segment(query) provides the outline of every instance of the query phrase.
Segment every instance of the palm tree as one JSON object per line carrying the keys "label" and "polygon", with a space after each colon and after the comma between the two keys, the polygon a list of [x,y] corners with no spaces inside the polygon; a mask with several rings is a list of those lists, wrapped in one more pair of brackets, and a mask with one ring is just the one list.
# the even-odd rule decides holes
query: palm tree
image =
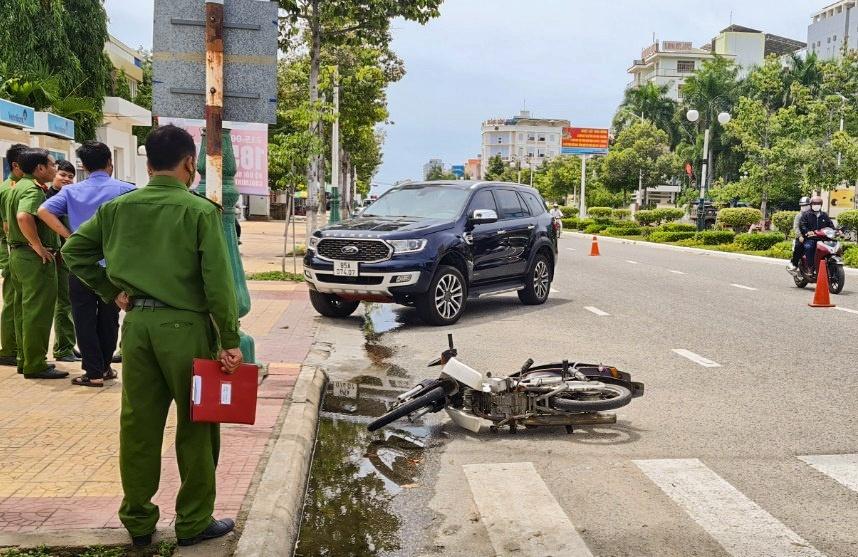
{"label": "palm tree", "polygon": [[816,53],[814,51],[803,58],[795,53],[790,54],[790,57],[784,70],[783,81],[784,85],[783,98],[783,106],[789,106],[795,102],[792,90],[792,84],[797,83],[809,89],[811,93],[815,95],[819,90],[822,84],[823,78],[823,72]]}
{"label": "palm tree", "polygon": [[60,116],[75,119],[79,117],[95,116],[98,112],[95,100],[77,96],[73,94],[63,95],[60,77],[44,68],[38,68],[30,72],[17,74],[5,70],[5,68],[0,68],[0,97],[28,106],[38,111],[48,110]]}
{"label": "palm tree", "polygon": [[651,122],[664,131],[673,139],[678,135],[674,122],[674,115],[678,104],[666,94],[670,87],[666,85],[660,86],[650,82],[625,91],[624,98],[615,115],[613,122],[614,133],[617,135],[622,131],[642,118]]}

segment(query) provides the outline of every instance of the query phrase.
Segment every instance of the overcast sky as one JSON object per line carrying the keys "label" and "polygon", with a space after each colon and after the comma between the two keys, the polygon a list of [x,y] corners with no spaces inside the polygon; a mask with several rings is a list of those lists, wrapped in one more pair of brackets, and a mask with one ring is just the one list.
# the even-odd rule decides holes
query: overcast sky
{"label": "overcast sky", "polygon": [[[653,39],[692,41],[696,47],[709,40],[732,21],[738,24],[804,41],[811,14],[832,0],[513,0],[448,0],[441,6],[441,17],[424,26],[403,22],[394,22],[394,49],[406,64],[407,76],[389,90],[389,106],[393,125],[385,126],[384,162],[375,179],[380,183],[391,183],[399,179],[421,177],[423,163],[430,158],[441,158],[448,164],[460,164],[480,151],[480,123],[487,118],[514,116],[525,104],[534,117],[566,118],[580,126],[607,126],[629,80],[627,69]],[[106,0],[111,33],[130,46],[152,47],[152,0]]]}

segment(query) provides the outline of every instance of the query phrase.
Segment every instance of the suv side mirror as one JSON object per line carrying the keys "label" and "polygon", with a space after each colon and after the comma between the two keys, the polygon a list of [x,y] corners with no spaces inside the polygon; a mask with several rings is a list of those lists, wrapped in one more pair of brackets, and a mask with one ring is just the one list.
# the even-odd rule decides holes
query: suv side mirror
{"label": "suv side mirror", "polygon": [[498,221],[498,216],[496,211],[488,209],[480,209],[474,210],[470,218],[470,223],[476,225],[483,224],[488,224],[493,223]]}

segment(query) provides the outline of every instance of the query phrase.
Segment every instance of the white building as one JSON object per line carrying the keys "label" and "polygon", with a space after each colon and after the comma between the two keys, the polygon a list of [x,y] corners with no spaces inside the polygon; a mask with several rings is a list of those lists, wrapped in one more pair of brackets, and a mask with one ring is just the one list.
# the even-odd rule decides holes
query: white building
{"label": "white building", "polygon": [[858,12],[855,0],[841,0],[830,5],[813,15],[812,21],[808,28],[808,52],[815,53],[822,60],[830,60],[839,58],[844,45],[850,50],[858,49]]}
{"label": "white building", "polygon": [[524,167],[540,165],[543,160],[549,160],[559,155],[561,150],[562,128],[570,126],[570,121],[563,119],[550,119],[532,118],[529,111],[521,111],[518,116],[506,119],[502,118],[488,120],[482,123],[481,175],[485,176],[489,161],[493,157],[499,155],[504,162],[514,164],[519,163]]}
{"label": "white building", "polygon": [[444,162],[440,159],[431,159],[423,165],[423,178],[425,181],[433,170],[444,171]]}
{"label": "white building", "polygon": [[763,65],[766,58],[772,55],[779,57],[787,56],[792,53],[798,52],[805,48],[805,43],[784,37],[737,25],[731,25],[720,32],[706,48],[715,54],[726,57],[730,57],[739,68],[739,77],[745,77],[755,68]]}
{"label": "white building", "polygon": [[[628,87],[639,87],[651,82],[659,86],[667,86],[667,96],[679,102],[682,98],[681,89],[686,79],[702,66],[703,62],[714,57],[710,48],[694,48],[691,42],[677,41],[664,41],[655,43],[642,50],[640,59],[635,60],[628,71],[634,78]],[[724,54],[728,58],[733,58],[728,54]]]}

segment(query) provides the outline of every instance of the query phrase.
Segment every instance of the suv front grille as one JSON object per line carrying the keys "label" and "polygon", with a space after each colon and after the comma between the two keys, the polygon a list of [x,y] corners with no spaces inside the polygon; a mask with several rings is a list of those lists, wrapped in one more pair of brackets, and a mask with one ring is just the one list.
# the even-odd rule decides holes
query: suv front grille
{"label": "suv front grille", "polygon": [[385,243],[379,240],[353,239],[321,239],[317,248],[318,254],[322,257],[333,260],[341,260],[365,262],[370,262],[386,260],[391,257],[391,248]]}

